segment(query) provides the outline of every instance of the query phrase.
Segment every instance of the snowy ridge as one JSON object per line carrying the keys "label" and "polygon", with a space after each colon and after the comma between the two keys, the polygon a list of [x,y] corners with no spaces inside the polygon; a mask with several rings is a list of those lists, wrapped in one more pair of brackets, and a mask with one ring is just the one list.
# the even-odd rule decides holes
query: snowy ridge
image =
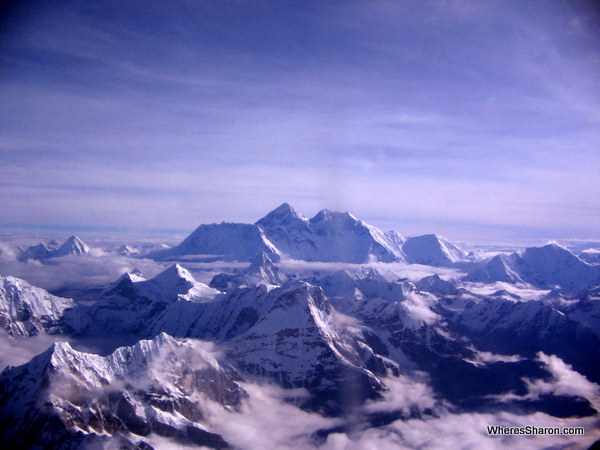
{"label": "snowy ridge", "polygon": [[333,212],[326,209],[322,210],[309,220],[285,203],[256,223],[262,227],[270,240],[287,258],[311,261],[336,261],[356,263],[361,263],[371,261],[380,261],[389,262],[402,260],[402,253],[397,244],[403,239],[395,233],[386,234],[374,227],[359,220],[350,213]]}
{"label": "snowy ridge", "polygon": [[287,280],[287,276],[275,266],[269,257],[265,252],[260,252],[254,259],[248,267],[240,273],[228,274],[219,274],[214,277],[209,284],[209,286],[224,292],[243,286],[255,286],[261,284],[280,285]]}
{"label": "snowy ridge", "polygon": [[404,243],[402,249],[405,255],[406,262],[413,264],[420,264],[434,266],[447,266],[466,258],[466,253],[456,245],[439,236],[432,234],[417,236],[408,238]]}
{"label": "snowy ridge", "polygon": [[251,224],[233,223],[224,223],[218,224],[201,225],[181,243],[173,248],[157,252],[148,256],[158,259],[170,259],[184,255],[197,255],[197,259],[220,259],[251,260],[257,253],[264,252],[273,260],[278,261],[280,257],[280,252],[269,240],[260,226]]}
{"label": "snowy ridge", "polygon": [[60,332],[59,324],[65,310],[74,307],[75,303],[70,299],[53,296],[43,289],[32,286],[25,281],[14,277],[0,277],[0,326],[13,336],[32,336],[44,332],[53,333]]}
{"label": "snowy ridge", "polygon": [[[0,435],[3,441],[17,446],[56,445],[65,440],[71,445],[78,445],[83,439],[105,441],[114,436],[137,441],[153,433],[165,436],[175,436],[181,443],[222,448],[227,444],[219,435],[207,431],[203,418],[203,402],[211,401],[231,409],[238,408],[247,395],[237,381],[239,377],[232,369],[221,366],[212,355],[193,342],[177,340],[163,333],[151,340],[141,341],[133,346],[120,348],[106,357],[76,351],[67,343],[57,343],[26,365],[7,369],[0,377],[0,393],[2,401]],[[17,430],[29,432],[16,434]]]}
{"label": "snowy ridge", "polygon": [[[323,399],[336,399],[349,389],[354,390],[358,398],[376,398],[385,386],[366,366],[356,348],[339,333],[333,319],[333,309],[321,289],[304,282],[291,282],[271,292],[265,313],[245,332],[232,339],[227,345],[227,356],[244,372],[273,379],[286,388],[304,387],[322,402],[317,408],[336,409],[335,404],[323,403]],[[376,352],[370,350],[370,357]],[[381,367],[384,375],[387,369]]]}
{"label": "snowy ridge", "polygon": [[578,255],[580,259],[588,263],[589,264],[596,264],[594,265],[600,264],[600,249],[590,248],[592,249],[587,249],[583,251]]}
{"label": "snowy ridge", "polygon": [[196,311],[219,296],[221,292],[195,280],[187,270],[176,263],[148,281],[138,273],[123,274],[114,285],[103,292],[100,298],[94,305],[87,307],[82,306],[77,310],[65,317],[65,321],[78,335],[91,337],[104,335],[108,332],[114,333],[117,337],[125,331],[142,337],[150,337],[161,331],[169,331],[172,327],[158,330],[153,334],[158,318],[166,314],[182,314],[188,318],[196,316]]}
{"label": "snowy ridge", "polygon": [[174,264],[163,271],[150,280],[146,280],[139,271],[125,274],[111,287],[104,292],[104,298],[119,296],[134,296],[143,298],[149,301],[160,302],[171,302],[177,300],[181,300],[197,302],[205,302],[210,301],[217,295],[221,293],[218,290],[211,288],[203,283],[196,281],[189,271],[178,264]]}
{"label": "snowy ridge", "polygon": [[586,263],[565,248],[555,244],[549,244],[542,247],[531,247],[519,252],[508,255],[497,255],[463,279],[469,281],[488,283],[498,281],[513,283],[527,283],[534,286],[546,288],[558,285],[565,289],[571,289],[579,287],[593,286],[600,284],[600,267]]}

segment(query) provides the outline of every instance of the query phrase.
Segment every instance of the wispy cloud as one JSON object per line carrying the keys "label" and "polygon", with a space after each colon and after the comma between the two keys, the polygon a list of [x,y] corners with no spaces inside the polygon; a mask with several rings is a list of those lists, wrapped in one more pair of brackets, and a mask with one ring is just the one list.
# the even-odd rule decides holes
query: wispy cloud
{"label": "wispy cloud", "polygon": [[208,1],[175,6],[109,3],[23,10],[16,25],[5,27],[1,57],[0,113],[3,123],[0,145],[2,183],[0,190],[11,214],[1,214],[0,222],[123,225],[181,228],[221,220],[253,220],[283,200],[309,212],[325,207],[356,211],[362,218],[390,225],[406,234],[418,232],[414,223],[456,237],[472,236],[472,227],[503,229],[508,233],[531,228],[543,233],[593,235],[600,208],[594,143],[599,140],[600,107],[597,74],[600,69],[600,51],[587,11],[562,2],[519,8],[503,2],[488,2],[484,8],[462,1],[420,4],[386,2],[330,4],[266,3],[252,5]]}

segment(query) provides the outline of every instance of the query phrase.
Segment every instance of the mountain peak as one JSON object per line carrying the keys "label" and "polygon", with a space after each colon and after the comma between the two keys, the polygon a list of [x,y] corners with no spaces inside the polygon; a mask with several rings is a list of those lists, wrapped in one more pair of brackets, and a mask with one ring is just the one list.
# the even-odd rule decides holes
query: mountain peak
{"label": "mountain peak", "polygon": [[456,245],[437,235],[433,234],[425,234],[408,238],[404,243],[402,248],[406,257],[406,262],[411,263],[422,264],[436,266],[444,266],[449,265],[464,258],[466,254],[463,250]]}
{"label": "mountain peak", "polygon": [[358,222],[358,220],[355,216],[348,212],[344,212],[332,211],[328,209],[321,209],[313,218],[309,220],[314,223],[321,222],[332,221],[330,220],[345,221]]}
{"label": "mountain peak", "polygon": [[303,221],[307,219],[304,216],[296,211],[290,204],[284,202],[278,207],[256,222],[256,225],[264,227],[268,227],[285,226],[297,221]]}
{"label": "mountain peak", "polygon": [[82,255],[91,253],[91,248],[86,244],[76,235],[71,235],[56,251],[52,252],[54,256],[77,255]]}
{"label": "mountain peak", "polygon": [[244,272],[246,281],[253,285],[263,283],[278,285],[282,283],[286,280],[286,276],[275,267],[268,255],[264,252],[258,253],[253,261],[250,265]]}
{"label": "mountain peak", "polygon": [[189,271],[177,263],[169,267],[155,277],[154,276],[154,280],[163,283],[182,279],[193,283],[195,280]]}

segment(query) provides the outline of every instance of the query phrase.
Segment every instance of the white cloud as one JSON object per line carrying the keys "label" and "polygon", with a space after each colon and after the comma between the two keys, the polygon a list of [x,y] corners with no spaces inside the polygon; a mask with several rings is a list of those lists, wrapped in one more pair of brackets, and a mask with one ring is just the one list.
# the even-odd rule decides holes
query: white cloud
{"label": "white cloud", "polygon": [[165,268],[167,264],[145,259],[136,259],[127,257],[111,255],[98,256],[90,255],[83,255],[79,256],[67,256],[51,259],[48,263],[44,264],[34,260],[29,260],[25,262],[14,261],[0,261],[0,274],[13,276],[24,279],[33,285],[49,290],[54,290],[66,287],[87,287],[107,285],[115,281],[124,273],[129,272],[136,268],[140,269],[146,277],[152,277]]}
{"label": "white cloud", "polygon": [[[384,274],[391,273],[398,278],[405,278],[413,282],[420,280],[424,277],[436,274],[445,279],[455,279],[465,274],[459,270],[449,268],[426,266],[417,264],[395,263],[379,263],[369,263],[368,265],[381,270]],[[276,263],[277,267],[284,271],[292,273],[308,273],[316,271],[329,272],[333,272],[343,270],[347,270],[353,273],[365,267],[365,264],[359,264],[331,262],[314,262],[295,260],[287,260]]]}
{"label": "white cloud", "polygon": [[584,376],[574,370],[571,365],[567,364],[561,359],[554,355],[547,355],[543,352],[539,352],[536,359],[544,364],[546,369],[552,374],[552,378],[547,381],[541,379],[533,380],[525,380],[529,391],[528,397],[537,398],[541,395],[556,395],[579,396],[587,399],[593,404],[595,408],[600,410],[600,385],[590,381]]}
{"label": "white cloud", "polygon": [[[437,417],[397,421],[386,427],[379,429],[372,429],[352,435],[342,434],[331,434],[324,448],[346,450],[415,448],[424,449],[464,449],[483,448],[491,450],[502,450],[506,448],[517,448],[525,450],[531,450],[550,447],[557,448],[586,448],[600,437],[596,418],[574,419],[558,419],[542,413],[527,415],[516,415],[508,413],[490,414],[453,414],[447,413]],[[585,436],[487,436],[487,425],[509,426],[566,427],[584,426]]]}
{"label": "white cloud", "polygon": [[298,392],[294,391],[290,392],[275,386],[243,383],[243,386],[250,396],[244,404],[240,412],[230,412],[215,404],[206,404],[206,419],[212,430],[222,435],[225,440],[237,448],[244,449],[264,449],[268,448],[287,449],[311,448],[310,435],[319,429],[332,427],[341,424],[340,419],[325,418],[317,414],[306,412],[284,401],[291,395],[297,396]]}
{"label": "white cloud", "polygon": [[437,401],[433,392],[427,383],[428,379],[427,374],[416,372],[411,374],[411,376],[401,375],[399,377],[385,378],[383,381],[389,390],[384,393],[382,400],[368,402],[364,407],[364,411],[370,413],[393,411],[402,411],[406,416],[415,411],[422,412],[427,409],[434,409],[437,405]]}
{"label": "white cloud", "polygon": [[419,326],[421,322],[426,324],[431,325],[440,320],[442,317],[430,309],[434,302],[433,296],[423,294],[409,293],[405,295],[405,300],[401,302],[401,306],[406,312],[408,316],[417,322],[416,326]]}

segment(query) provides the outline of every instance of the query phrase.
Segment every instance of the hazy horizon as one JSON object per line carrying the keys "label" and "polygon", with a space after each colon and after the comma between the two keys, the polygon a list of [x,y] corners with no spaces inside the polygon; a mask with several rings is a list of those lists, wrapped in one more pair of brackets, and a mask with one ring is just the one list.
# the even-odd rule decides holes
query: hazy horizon
{"label": "hazy horizon", "polygon": [[436,233],[457,240],[600,238],[600,184],[598,180],[600,129],[600,20],[592,2],[477,3],[458,1],[440,2],[234,2],[102,2],[91,4],[16,2],[6,5],[0,20],[0,193],[3,199],[0,226],[57,230],[116,230],[187,233],[204,222],[254,222],[284,201],[311,218],[320,209],[348,211],[369,224],[406,235]]}

